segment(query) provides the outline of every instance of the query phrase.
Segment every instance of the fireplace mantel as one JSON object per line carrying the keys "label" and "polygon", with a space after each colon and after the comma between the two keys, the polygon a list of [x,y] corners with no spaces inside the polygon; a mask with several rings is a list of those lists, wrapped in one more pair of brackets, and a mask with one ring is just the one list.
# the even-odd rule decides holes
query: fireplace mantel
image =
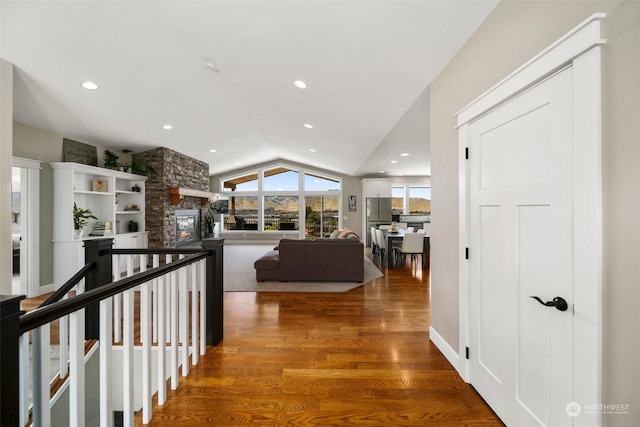
{"label": "fireplace mantel", "polygon": [[177,187],[172,187],[168,189],[168,192],[171,197],[171,204],[176,205],[186,197],[193,197],[201,199],[201,205],[204,206],[208,204],[211,200],[215,194],[205,191],[185,188]]}

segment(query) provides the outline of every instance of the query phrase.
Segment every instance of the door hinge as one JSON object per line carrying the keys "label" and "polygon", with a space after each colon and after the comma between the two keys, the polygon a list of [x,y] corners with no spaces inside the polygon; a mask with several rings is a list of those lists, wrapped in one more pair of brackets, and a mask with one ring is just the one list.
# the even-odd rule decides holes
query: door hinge
{"label": "door hinge", "polygon": [[469,347],[466,347],[465,350],[465,354],[466,360],[469,360],[470,356],[470,352]]}
{"label": "door hinge", "polygon": [[469,258],[469,249],[467,246],[465,249],[465,259],[468,260]]}
{"label": "door hinge", "polygon": [[465,159],[468,160],[469,158],[469,147],[465,147]]}

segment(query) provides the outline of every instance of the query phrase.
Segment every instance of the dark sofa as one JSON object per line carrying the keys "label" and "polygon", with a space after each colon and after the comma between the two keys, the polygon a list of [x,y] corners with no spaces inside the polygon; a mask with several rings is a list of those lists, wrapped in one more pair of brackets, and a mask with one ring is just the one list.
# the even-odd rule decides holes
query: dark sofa
{"label": "dark sofa", "polygon": [[281,239],[277,250],[270,251],[254,262],[257,281],[273,280],[286,281],[347,281],[362,282],[364,278],[364,244],[357,239],[340,238],[336,239],[325,239],[305,240]]}

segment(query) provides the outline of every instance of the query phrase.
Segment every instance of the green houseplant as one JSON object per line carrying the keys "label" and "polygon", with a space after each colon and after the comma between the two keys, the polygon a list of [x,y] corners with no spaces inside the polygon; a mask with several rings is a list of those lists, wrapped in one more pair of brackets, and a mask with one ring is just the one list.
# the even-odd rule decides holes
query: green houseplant
{"label": "green houseplant", "polygon": [[114,170],[119,168],[119,164],[118,162],[119,156],[115,153],[112,151],[108,149],[107,148],[104,152],[104,167],[108,169],[114,169]]}
{"label": "green houseplant", "polygon": [[83,231],[83,227],[87,224],[89,219],[99,219],[93,215],[91,210],[87,209],[78,208],[76,203],[74,201],[73,211],[74,233],[74,238],[78,239],[82,237]]}
{"label": "green houseplant", "polygon": [[214,232],[215,222],[214,210],[211,202],[206,206],[204,214],[205,219],[207,235],[213,235]]}
{"label": "green houseplant", "polygon": [[157,175],[157,173],[154,168],[142,161],[133,158],[130,166],[131,170],[131,173],[136,174],[144,175],[153,178]]}

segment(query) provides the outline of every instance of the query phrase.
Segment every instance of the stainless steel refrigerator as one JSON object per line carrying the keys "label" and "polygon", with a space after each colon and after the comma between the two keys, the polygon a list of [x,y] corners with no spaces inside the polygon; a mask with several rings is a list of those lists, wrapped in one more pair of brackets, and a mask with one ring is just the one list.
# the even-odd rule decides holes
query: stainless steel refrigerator
{"label": "stainless steel refrigerator", "polygon": [[391,223],[392,217],[391,198],[366,198],[366,223],[367,221],[366,233],[367,237],[366,242],[367,246],[371,246],[371,240],[370,231],[371,227],[378,228],[379,225]]}

